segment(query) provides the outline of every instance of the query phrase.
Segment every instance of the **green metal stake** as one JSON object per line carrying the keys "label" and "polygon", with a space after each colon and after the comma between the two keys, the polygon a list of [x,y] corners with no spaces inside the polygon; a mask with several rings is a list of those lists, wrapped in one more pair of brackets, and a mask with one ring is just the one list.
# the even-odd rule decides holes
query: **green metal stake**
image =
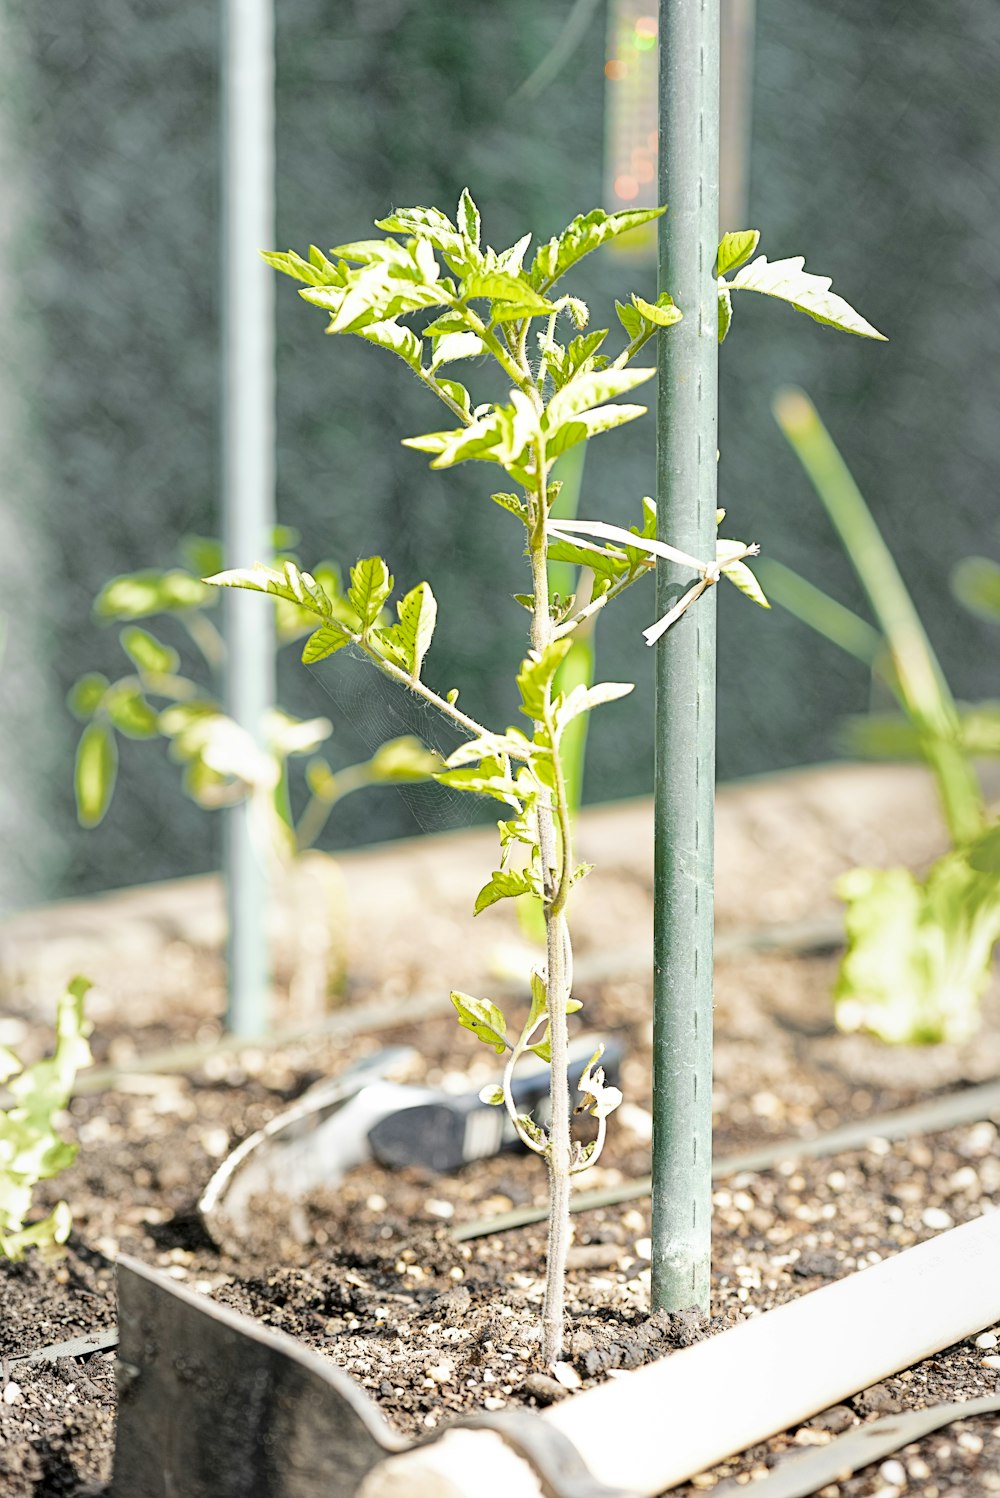
{"label": "green metal stake", "polygon": [[[654,1121],[652,1187],[652,1299],[657,1309],[708,1308],[710,1277],[715,688],[715,589],[710,587],[656,645],[656,835],[654,955]],[[718,234],[720,0],[659,0],[660,73],[659,188],[668,211],[660,221],[660,284],[684,311],[683,322],[660,333],[657,420],[657,483],[660,538],[706,561],[715,555],[717,486],[717,306],[714,271]],[[658,612],[662,615],[695,580],[688,569],[657,563]]]}
{"label": "green metal stake", "polygon": [[[241,566],[270,554],[274,524],[274,377],[273,278],[258,253],[274,243],[273,0],[223,0],[224,195],[223,434],[223,525],[226,566]],[[229,927],[227,1027],[238,1035],[255,1036],[268,1029],[270,973],[267,921],[269,897],[268,849],[262,845],[249,800],[226,812],[225,863]],[[274,615],[234,589],[226,598],[227,704],[231,717],[255,739],[261,735],[265,712],[274,705]]]}

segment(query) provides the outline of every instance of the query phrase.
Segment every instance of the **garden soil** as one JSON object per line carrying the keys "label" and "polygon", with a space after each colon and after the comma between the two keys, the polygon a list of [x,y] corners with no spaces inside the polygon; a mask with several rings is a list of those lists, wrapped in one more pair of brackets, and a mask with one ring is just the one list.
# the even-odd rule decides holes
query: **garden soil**
{"label": "garden soil", "polygon": [[[411,1079],[456,1090],[479,1087],[492,1076],[491,1055],[440,1009],[416,1023],[399,1018],[402,1005],[446,999],[449,987],[496,996],[497,973],[525,972],[525,941],[506,905],[471,921],[471,900],[493,866],[493,834],[479,829],[343,856],[334,875],[323,859],[304,866],[278,915],[276,1025],[313,1032],[280,1044],[220,1048],[222,900],[217,881],[197,879],[27,912],[0,926],[0,1040],[32,1059],[49,1045],[55,997],[75,971],[90,975],[95,1068],[115,1068],[100,1089],[74,1098],[66,1129],[81,1145],[75,1166],[39,1193],[40,1207],[66,1196],[76,1224],[64,1259],[0,1264],[0,1495],[101,1495],[111,1478],[115,1418],[114,1351],[33,1364],[22,1355],[114,1323],[114,1256],[124,1250],[195,1290],[292,1336],[352,1374],[398,1431],[417,1437],[472,1409],[543,1405],[656,1358],[875,1262],[1000,1203],[1000,1136],[992,1120],[894,1142],[873,1136],[863,1148],[719,1181],[715,1195],[712,1316],[650,1312],[648,1199],[578,1214],[571,1257],[567,1350],[558,1381],[538,1366],[544,1224],[457,1242],[452,1230],[474,1219],[545,1201],[544,1167],[533,1157],[512,1152],[449,1175],[365,1165],[293,1209],[280,1199],[256,1204],[252,1237],[218,1249],[196,1214],[197,1197],[226,1153],[314,1084],[390,1043],[416,1046]],[[918,770],[850,766],[812,770],[723,789],[719,798],[715,1087],[717,1156],[789,1136],[805,1138],[1000,1075],[1000,997],[988,994],[982,1034],[967,1047],[893,1049],[833,1030],[829,998],[837,967],[836,875],[855,863],[926,865],[944,846],[931,786]],[[580,1188],[611,1187],[650,1171],[652,840],[648,801],[588,810],[580,822],[579,853],[598,867],[581,888],[577,919],[581,1021],[622,1038],[625,1104],[613,1120],[605,1155]],[[691,1494],[735,1474],[751,1488],[786,1455],[889,1412],[990,1394],[1000,1386],[1000,1328],[988,1329],[676,1489]],[[826,1498],[912,1493],[934,1498],[1000,1493],[1000,1420],[985,1416],[955,1424],[822,1491]],[[309,966],[326,959],[324,904],[337,895],[345,977],[333,1002],[341,1033],[322,1032]],[[143,1071],[142,1058],[190,1044],[195,1049]],[[397,1021],[375,1031],[371,1014]]]}

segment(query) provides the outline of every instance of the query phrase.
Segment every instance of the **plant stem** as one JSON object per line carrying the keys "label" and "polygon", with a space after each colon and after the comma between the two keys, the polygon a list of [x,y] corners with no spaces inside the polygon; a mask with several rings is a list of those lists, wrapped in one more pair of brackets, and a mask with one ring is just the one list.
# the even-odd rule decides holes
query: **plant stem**
{"label": "plant stem", "polygon": [[[553,1366],[561,1357],[564,1332],[566,1262],[571,1239],[570,1198],[571,1141],[568,1086],[568,1034],[566,1012],[569,989],[570,936],[564,912],[568,890],[571,852],[568,809],[557,743],[553,742],[553,761],[555,768],[555,806],[538,801],[538,831],[544,894],[547,960],[547,1005],[550,1028],[551,1071],[550,1082],[551,1114],[547,1155],[550,1201],[543,1331],[543,1356],[546,1366]],[[533,588],[532,645],[539,654],[554,640],[554,630],[549,604],[548,545],[545,527],[546,505],[546,467],[543,441],[539,441],[536,457],[537,492],[533,498],[535,512],[530,541]],[[552,732],[547,688],[543,727]],[[556,818],[559,822],[562,848],[557,847]]]}
{"label": "plant stem", "polygon": [[[472,738],[479,738],[489,731],[446,699],[441,697],[418,678],[412,676],[385,658],[371,644],[359,635],[350,634],[351,642],[363,651],[382,672],[420,697],[463,728]],[[518,756],[511,750],[512,757]]]}

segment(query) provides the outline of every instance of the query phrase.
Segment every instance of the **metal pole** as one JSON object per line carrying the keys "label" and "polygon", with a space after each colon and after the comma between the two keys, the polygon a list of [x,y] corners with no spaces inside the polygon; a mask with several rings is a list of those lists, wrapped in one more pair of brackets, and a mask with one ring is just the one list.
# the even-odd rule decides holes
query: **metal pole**
{"label": "metal pole", "polygon": [[[656,833],[654,959],[654,1123],[652,1189],[652,1292],[656,1308],[708,1307],[710,1274],[715,688],[715,588],[710,588],[656,646]],[[702,559],[715,556],[717,486],[717,309],[714,272],[718,225],[720,0],[660,0],[659,200],[669,206],[660,224],[660,284],[682,308],[685,320],[660,334],[657,422],[657,484],[660,538]],[[689,570],[659,562],[656,570],[659,613],[694,581]]]}
{"label": "metal pole", "polygon": [[[257,252],[272,245],[274,236],[274,81],[272,0],[223,0],[223,542],[227,566],[244,566],[270,555],[274,522],[274,381],[273,278]],[[257,1035],[267,1028],[270,978],[267,927],[268,891],[268,851],[255,836],[249,801],[227,813],[225,858],[229,927],[228,954],[229,977],[227,1025],[236,1034]],[[246,593],[226,589],[227,709],[238,724],[259,739],[264,714],[274,701],[274,636],[272,612]]]}

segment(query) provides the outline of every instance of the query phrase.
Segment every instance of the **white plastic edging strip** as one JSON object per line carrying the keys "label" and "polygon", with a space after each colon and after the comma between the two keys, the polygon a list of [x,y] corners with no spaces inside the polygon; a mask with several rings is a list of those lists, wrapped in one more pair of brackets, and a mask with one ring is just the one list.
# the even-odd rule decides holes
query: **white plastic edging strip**
{"label": "white plastic edging strip", "polygon": [[[664,1359],[565,1401],[540,1416],[569,1437],[598,1481],[649,1498],[882,1379],[1000,1320],[1000,1210],[990,1210],[982,1217]],[[540,1498],[538,1476],[490,1431],[462,1430],[444,1434],[439,1442],[390,1459],[372,1472],[358,1493],[361,1498],[483,1498]]]}

